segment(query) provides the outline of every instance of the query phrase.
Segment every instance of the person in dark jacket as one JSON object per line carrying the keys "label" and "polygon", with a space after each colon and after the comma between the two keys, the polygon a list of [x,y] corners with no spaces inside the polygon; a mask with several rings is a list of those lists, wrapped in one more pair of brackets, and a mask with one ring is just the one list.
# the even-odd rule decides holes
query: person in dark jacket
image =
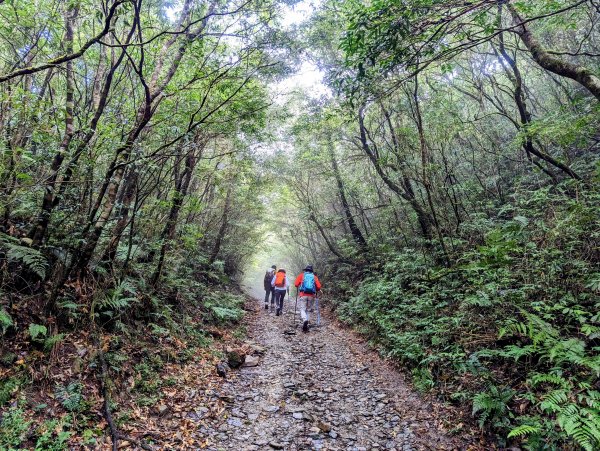
{"label": "person in dark jacket", "polygon": [[268,311],[269,305],[269,297],[271,297],[271,307],[274,308],[275,298],[275,290],[271,283],[276,273],[276,265],[272,265],[266,272],[264,278],[264,288],[265,292],[264,309]]}

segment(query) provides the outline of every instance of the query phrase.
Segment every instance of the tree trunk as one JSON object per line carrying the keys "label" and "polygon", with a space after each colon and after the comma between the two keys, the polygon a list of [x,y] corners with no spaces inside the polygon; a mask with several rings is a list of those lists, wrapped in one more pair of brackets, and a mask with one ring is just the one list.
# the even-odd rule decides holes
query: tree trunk
{"label": "tree trunk", "polygon": [[432,237],[432,227],[433,221],[429,213],[425,211],[416,198],[408,180],[404,180],[406,191],[398,185],[384,172],[378,159],[369,145],[366,133],[366,128],[364,124],[364,107],[359,108],[359,116],[360,142],[363,149],[373,165],[377,173],[389,189],[409,203],[416,214],[423,237],[429,241]]}
{"label": "tree trunk", "polygon": [[442,247],[446,264],[449,264],[449,257],[434,205],[432,195],[432,186],[429,174],[433,163],[433,159],[429,152],[429,149],[425,137],[422,118],[418,96],[418,74],[414,79],[414,85],[413,96],[415,120],[417,127],[419,139],[421,156],[422,172],[423,184],[426,194],[427,201],[430,209],[432,218]]}
{"label": "tree trunk", "polygon": [[583,86],[600,101],[600,78],[589,69],[583,66],[565,61],[548,52],[531,32],[528,26],[512,4],[508,1],[507,6],[514,22],[517,26],[515,30],[530,53],[534,61],[543,68],[562,77],[566,77],[578,82]]}
{"label": "tree trunk", "polygon": [[354,219],[347,200],[345,192],[344,185],[336,159],[333,142],[330,139],[329,144],[329,150],[331,162],[338,189],[339,196],[341,201],[343,210],[346,217],[347,223],[353,238],[360,247],[366,246],[366,241]]}
{"label": "tree trunk", "polygon": [[536,165],[556,182],[556,176],[551,172],[533,159],[532,155],[542,159],[551,165],[559,169],[574,179],[581,180],[580,176],[570,168],[534,146],[532,138],[526,129],[531,124],[531,114],[528,110],[523,89],[523,81],[521,73],[515,61],[508,53],[505,48],[502,33],[499,38],[499,49],[502,59],[510,66],[510,73],[507,67],[503,65],[514,86],[513,98],[519,112],[520,124],[519,131],[523,131],[522,145],[527,157],[531,163]]}
{"label": "tree trunk", "polygon": [[[101,87],[98,79],[95,85],[93,97],[93,102],[95,109],[94,115],[89,124],[87,132],[77,146],[64,172],[62,179],[57,181],[58,172],[60,169],[64,155],[60,150],[55,157],[51,170],[51,176],[47,182],[46,189],[37,224],[30,230],[30,235],[35,245],[41,244],[45,238],[53,210],[59,205],[62,199],[73,174],[75,167],[80,157],[94,136],[97,128],[98,123],[105,109],[108,99],[109,93],[115,73],[125,57],[125,50],[121,50],[120,54],[116,61],[112,65],[107,74]],[[125,44],[129,43],[135,30],[133,26],[125,40]],[[73,62],[67,62],[67,75],[69,66]],[[72,99],[73,93],[71,88],[71,97]],[[60,161],[56,160],[60,157]]]}
{"label": "tree trunk", "polygon": [[174,237],[178,218],[184,199],[187,194],[190,183],[197,160],[192,150],[186,157],[184,170],[180,177],[176,178],[175,185],[175,191],[172,198],[168,219],[159,239],[162,243],[159,255],[159,260],[155,271],[152,277],[152,285],[156,286],[159,282],[163,267],[166,253],[170,244]]}
{"label": "tree trunk", "polygon": [[101,261],[112,265],[116,254],[119,242],[130,220],[129,214],[131,209],[131,205],[136,196],[137,189],[138,175],[137,168],[132,166],[127,175],[125,183],[123,187],[123,196],[120,203],[119,216],[117,223],[113,229],[111,237],[101,259]]}
{"label": "tree trunk", "polygon": [[221,247],[228,225],[228,218],[230,210],[231,204],[231,199],[233,182],[230,182],[227,190],[224,208],[221,220],[221,225],[218,232],[212,251],[209,258],[209,265],[212,265],[216,260],[220,251]]}
{"label": "tree trunk", "polygon": [[[65,113],[65,130],[63,138],[58,150],[53,159],[50,169],[50,173],[46,181],[40,216],[36,225],[30,232],[30,236],[33,246],[39,246],[45,237],[51,215],[55,190],[55,186],[62,163],[72,140],[74,132],[73,116],[74,110],[74,81],[73,60],[66,61],[66,90]],[[71,4],[65,14],[65,51],[69,54],[73,52],[73,35],[74,37],[73,25],[78,13],[78,9]]]}

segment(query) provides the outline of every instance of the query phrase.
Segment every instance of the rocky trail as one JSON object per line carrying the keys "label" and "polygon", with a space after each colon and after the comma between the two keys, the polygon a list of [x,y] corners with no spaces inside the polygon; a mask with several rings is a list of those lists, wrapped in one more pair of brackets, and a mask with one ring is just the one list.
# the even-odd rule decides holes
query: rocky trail
{"label": "rocky trail", "polygon": [[365,450],[480,449],[472,435],[464,431],[451,436],[449,429],[461,430],[460,417],[451,408],[424,400],[414,393],[400,374],[368,348],[354,333],[339,326],[331,315],[324,314],[322,325],[305,334],[298,327],[293,335],[293,301],[284,315],[278,317],[271,311],[262,310],[257,300],[249,313],[249,338],[259,359],[256,366],[243,367],[238,371],[230,372],[217,396],[226,403],[221,414],[206,418],[199,430],[207,449],[215,450],[226,449],[248,450],[281,449]]}

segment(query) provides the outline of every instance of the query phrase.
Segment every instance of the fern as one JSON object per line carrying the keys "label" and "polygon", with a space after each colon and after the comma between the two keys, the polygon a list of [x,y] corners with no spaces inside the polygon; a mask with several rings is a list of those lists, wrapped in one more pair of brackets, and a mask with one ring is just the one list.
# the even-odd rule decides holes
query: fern
{"label": "fern", "polygon": [[82,410],[84,406],[84,399],[82,393],[83,386],[81,382],[78,381],[69,383],[66,387],[62,385],[58,385],[55,391],[56,398],[60,401],[62,405],[67,411],[74,412]]}
{"label": "fern", "polygon": [[484,424],[489,421],[493,423],[494,426],[506,420],[506,414],[508,411],[508,404],[516,392],[511,389],[501,389],[495,386],[491,386],[487,392],[481,392],[474,396],[472,412],[474,414],[479,414],[479,424],[482,429]]}
{"label": "fern", "polygon": [[560,375],[556,374],[547,374],[535,373],[530,377],[529,382],[533,388],[545,383],[549,384],[553,384],[566,389],[570,388],[572,385],[569,381]]}
{"label": "fern", "polygon": [[511,430],[507,436],[507,438],[523,437],[529,435],[538,433],[541,429],[538,427],[524,424],[517,427]]}
{"label": "fern", "polygon": [[12,318],[4,309],[0,309],[0,327],[2,331],[1,335],[4,335],[9,328],[14,325],[13,324]]}
{"label": "fern", "polygon": [[45,338],[47,334],[47,329],[45,326],[31,323],[29,326],[28,331],[30,336],[34,341],[38,341]]}
{"label": "fern", "polygon": [[49,351],[58,343],[62,341],[64,339],[65,335],[66,334],[57,334],[52,336],[45,339],[44,342],[44,350]]}
{"label": "fern", "polygon": [[133,283],[126,279],[124,279],[113,289],[108,291],[106,295],[98,304],[103,313],[110,316],[113,316],[118,313],[125,310],[138,301],[136,296],[137,292],[137,288]]}
{"label": "fern", "polygon": [[6,254],[6,258],[10,261],[19,263],[23,265],[42,279],[45,279],[48,265],[47,260],[42,253],[37,250],[20,244],[13,238],[5,234],[0,234],[0,247]]}

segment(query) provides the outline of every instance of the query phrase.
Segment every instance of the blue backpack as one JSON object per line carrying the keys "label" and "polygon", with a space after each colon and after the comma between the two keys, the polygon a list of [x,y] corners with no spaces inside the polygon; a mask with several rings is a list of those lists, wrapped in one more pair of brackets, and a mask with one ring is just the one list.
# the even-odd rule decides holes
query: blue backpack
{"label": "blue backpack", "polygon": [[315,278],[314,274],[309,272],[305,272],[304,274],[303,281],[301,285],[300,290],[304,293],[310,294],[314,294],[316,293],[316,289]]}

